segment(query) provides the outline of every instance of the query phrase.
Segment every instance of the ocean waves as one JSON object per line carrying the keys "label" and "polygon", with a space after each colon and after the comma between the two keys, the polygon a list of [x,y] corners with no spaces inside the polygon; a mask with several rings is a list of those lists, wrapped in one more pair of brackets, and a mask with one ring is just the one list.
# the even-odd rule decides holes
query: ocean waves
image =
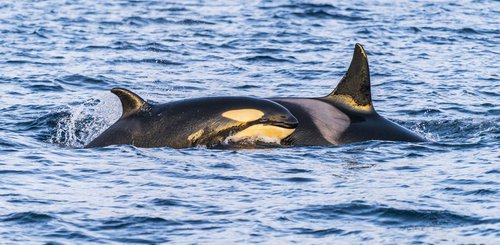
{"label": "ocean waves", "polygon": [[[410,2],[342,1],[331,3],[304,1],[185,1],[176,3],[161,1],[64,2],[27,1],[0,3],[0,123],[0,241],[8,243],[84,244],[101,243],[186,243],[231,244],[235,243],[364,244],[388,244],[499,243],[499,127],[498,52],[497,3],[486,1]],[[378,113],[424,136],[429,142],[422,143],[371,141],[333,147],[306,147],[253,149],[147,149],[124,145],[93,149],[82,149],[86,144],[116,120],[122,111],[119,101],[109,90],[114,87],[125,87],[159,103],[194,97],[240,95],[263,97],[317,97],[329,94],[348,68],[353,45],[358,42],[364,44],[370,64],[373,100]]]}

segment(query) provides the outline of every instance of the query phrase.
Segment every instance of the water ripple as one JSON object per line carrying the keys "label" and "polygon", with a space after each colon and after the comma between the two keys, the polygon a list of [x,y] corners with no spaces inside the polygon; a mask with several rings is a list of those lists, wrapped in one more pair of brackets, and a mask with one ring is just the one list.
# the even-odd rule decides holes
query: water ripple
{"label": "water ripple", "polygon": [[285,212],[297,215],[304,218],[325,219],[357,219],[375,223],[376,225],[395,227],[421,227],[452,226],[475,225],[484,223],[499,222],[494,220],[483,220],[479,218],[458,214],[445,210],[419,210],[401,209],[385,206],[387,205],[369,205],[362,201],[356,201],[349,203],[345,203],[334,205],[324,205],[310,206],[302,209]]}
{"label": "water ripple", "polygon": [[0,220],[3,222],[13,222],[19,224],[28,224],[32,223],[36,224],[43,223],[47,223],[55,219],[53,216],[46,214],[34,212],[24,212],[20,213],[14,213],[0,216]]}
{"label": "water ripple", "polygon": [[[285,0],[252,2],[246,1],[189,1],[173,2],[140,0],[120,1],[20,1],[0,2],[0,54],[0,210],[0,242],[25,244],[186,243],[229,244],[239,243],[314,244],[451,244],[496,244],[499,236],[499,157],[500,125],[498,43],[500,13],[496,1],[409,1],[405,2],[377,1],[318,3]],[[243,149],[145,149],[127,145],[88,149],[81,148],[119,118],[122,110],[119,100],[109,90],[113,87],[127,87],[152,102],[162,103],[186,98],[222,95],[268,97],[317,97],[329,94],[348,68],[353,46],[357,41],[365,46],[369,60],[374,104],[378,113],[422,135],[430,141],[424,143],[371,141],[339,146]]]}

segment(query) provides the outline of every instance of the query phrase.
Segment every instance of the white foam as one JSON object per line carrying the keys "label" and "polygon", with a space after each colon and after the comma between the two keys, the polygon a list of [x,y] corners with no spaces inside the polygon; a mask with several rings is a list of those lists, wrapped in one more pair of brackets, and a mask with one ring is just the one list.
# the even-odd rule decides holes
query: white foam
{"label": "white foam", "polygon": [[251,145],[260,143],[275,144],[279,145],[281,144],[281,140],[279,138],[262,136],[262,135],[240,138],[242,137],[234,137],[234,135],[229,135],[223,142],[224,145],[239,144],[246,144]]}
{"label": "white foam", "polygon": [[70,106],[62,110],[70,113],[59,119],[55,128],[55,132],[51,138],[51,142],[54,143],[72,147],[81,147],[89,143],[89,142],[100,134],[120,117],[121,111],[121,106],[119,101],[116,96],[110,94],[106,94],[74,106]]}

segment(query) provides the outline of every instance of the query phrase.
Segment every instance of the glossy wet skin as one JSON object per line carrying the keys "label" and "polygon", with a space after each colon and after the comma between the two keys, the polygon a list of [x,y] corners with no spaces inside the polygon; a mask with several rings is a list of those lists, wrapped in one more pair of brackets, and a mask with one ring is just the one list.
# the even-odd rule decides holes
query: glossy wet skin
{"label": "glossy wet skin", "polygon": [[300,123],[296,129],[287,139],[286,144],[298,146],[317,145],[337,145],[370,140],[381,140],[402,141],[417,142],[425,140],[411,131],[392,122],[384,118],[375,112],[354,112],[346,109],[332,101],[322,98],[272,98],[271,100],[275,101],[286,107],[297,118]]}
{"label": "glossy wet skin", "polygon": [[370,74],[366,52],[360,44],[356,44],[354,50],[352,61],[346,73],[333,91],[327,96],[315,98],[270,98],[274,101],[286,107],[299,120],[299,125],[293,134],[287,138],[287,144],[298,146],[317,145],[337,145],[370,140],[383,140],[417,142],[426,140],[405,128],[384,118],[377,113],[372,103]]}
{"label": "glossy wet skin", "polygon": [[118,95],[122,101],[123,111],[122,118],[86,147],[94,147],[115,144],[131,144],[143,147],[161,147],[165,146],[179,148],[203,145],[210,147],[219,145],[227,139],[238,141],[249,139],[270,139],[280,144],[294,146],[337,145],[370,140],[383,140],[417,142],[426,140],[405,128],[382,117],[376,112],[372,103],[370,74],[366,52],[360,44],[356,44],[351,63],[346,73],[333,91],[327,96],[315,98],[281,98],[261,99],[245,97],[220,97],[191,99],[154,106],[148,104],[132,92],[125,89],[113,89],[112,92]]}
{"label": "glossy wet skin", "polygon": [[297,126],[298,121],[286,108],[272,101],[248,97],[209,97],[184,100],[158,105],[150,105],[120,119],[86,147],[100,147],[108,145],[125,144],[130,144],[140,147],[163,147],[182,148],[203,145],[209,147],[220,145],[228,137],[257,124],[268,129],[263,131],[256,131],[244,137],[275,137],[278,142],[292,133]]}

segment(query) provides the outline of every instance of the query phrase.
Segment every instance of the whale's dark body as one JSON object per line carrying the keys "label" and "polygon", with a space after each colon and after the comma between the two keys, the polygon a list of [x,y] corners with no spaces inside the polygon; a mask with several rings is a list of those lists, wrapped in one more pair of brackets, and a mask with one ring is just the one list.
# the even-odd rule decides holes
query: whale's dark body
{"label": "whale's dark body", "polygon": [[142,147],[165,147],[182,148],[203,145],[210,147],[219,145],[230,137],[235,136],[235,140],[262,136],[277,139],[279,144],[291,146],[337,145],[372,140],[381,140],[419,142],[425,139],[407,129],[380,116],[374,109],[371,98],[369,66],[365,51],[360,44],[356,44],[352,60],[348,70],[335,89],[328,96],[313,98],[300,98],[286,97],[263,99],[247,97],[215,97],[191,99],[157,105],[149,104],[135,94],[125,89],[113,89],[112,92],[119,96],[123,106],[123,115],[118,121],[85,147],[98,147],[117,144],[130,144]]}
{"label": "whale's dark body", "polygon": [[287,138],[286,144],[298,146],[311,145],[337,145],[370,140],[383,140],[417,142],[426,140],[407,129],[380,116],[375,110],[372,104],[369,67],[365,51],[360,44],[356,44],[352,60],[348,70],[332,93],[324,97],[312,98],[270,98],[287,108],[298,119],[299,124],[294,133]]}
{"label": "whale's dark body", "polygon": [[140,147],[160,147],[183,148],[198,146],[216,147],[222,145],[230,137],[235,140],[264,137],[271,138],[279,143],[293,132],[297,125],[297,119],[285,108],[277,103],[264,99],[249,97],[209,97],[189,99],[154,105],[148,103],[131,91],[121,88],[115,88],[111,91],[120,98],[123,110],[122,117],[86,146],[86,148],[101,147],[111,145],[128,144]]}

